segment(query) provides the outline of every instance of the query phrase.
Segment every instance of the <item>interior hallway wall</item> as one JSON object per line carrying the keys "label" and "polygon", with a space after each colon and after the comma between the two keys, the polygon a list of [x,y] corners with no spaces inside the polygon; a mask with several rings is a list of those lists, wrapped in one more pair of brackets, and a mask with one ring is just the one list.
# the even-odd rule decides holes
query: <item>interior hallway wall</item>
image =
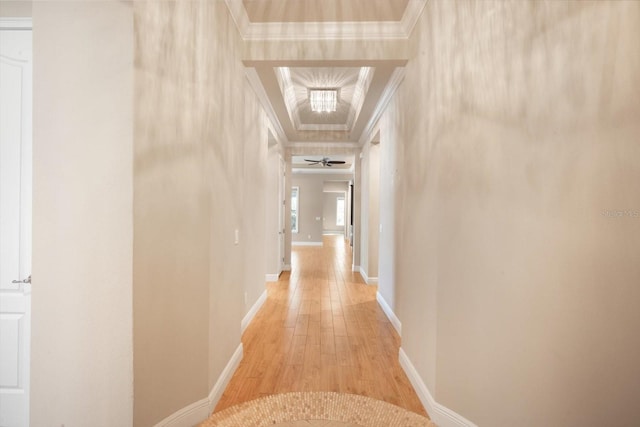
{"label": "interior hallway wall", "polygon": [[298,233],[292,233],[292,244],[322,244],[323,226],[322,222],[323,208],[323,176],[310,174],[306,175],[299,175],[297,174],[292,176],[292,187],[298,187]]}
{"label": "interior hallway wall", "polygon": [[308,243],[310,242],[321,243],[323,233],[324,195],[325,181],[331,180],[336,181],[347,181],[352,178],[350,174],[324,174],[320,173],[316,174],[292,174],[291,187],[299,187],[299,233],[292,233],[292,240],[294,244],[299,243]]}
{"label": "interior hallway wall", "polygon": [[564,425],[638,425],[640,410],[634,399],[640,394],[640,345],[640,264],[637,256],[640,239],[640,194],[635,183],[640,182],[640,101],[636,93],[640,83],[640,3],[631,1],[555,1],[429,1],[412,37],[415,56],[407,67],[406,78],[385,115],[386,139],[392,141],[397,154],[395,227],[396,263],[395,282],[396,312],[402,321],[402,346],[438,402],[480,425],[507,426]]}
{"label": "interior hallway wall", "polygon": [[89,2],[33,2],[33,265],[30,426],[131,426],[133,413],[132,323],[133,155],[134,130],[132,121],[133,77],[133,22],[131,4],[113,1]]}
{"label": "interior hallway wall", "polygon": [[362,228],[361,239],[361,270],[367,278],[373,278],[377,281],[378,275],[379,251],[380,205],[380,165],[379,142],[374,143],[370,142],[363,146],[361,162],[362,172],[362,201],[361,224]]}
{"label": "interior hallway wall", "polygon": [[21,18],[32,18],[32,1],[12,1],[2,0],[0,3],[0,17]]}
{"label": "interior hallway wall", "polygon": [[267,137],[264,114],[246,80],[241,60],[242,42],[224,2],[134,2],[136,39],[136,123],[134,201],[134,333],[135,425],[153,425],[180,409],[206,398],[239,344],[241,320],[264,289],[264,247],[264,192]]}
{"label": "interior hallway wall", "polygon": [[344,234],[345,226],[343,225],[337,225],[337,204],[338,198],[342,197],[345,202],[345,224],[346,222],[346,184],[343,192],[330,192],[324,191],[323,198],[324,196],[323,205],[323,232]]}
{"label": "interior hallway wall", "polygon": [[282,264],[280,252],[280,218],[282,202],[280,195],[280,184],[283,179],[281,171],[281,155],[279,151],[277,143],[273,140],[273,144],[268,146],[267,160],[266,195],[266,214],[265,218],[266,224],[266,239],[265,243],[266,261],[266,275],[276,275],[280,273]]}

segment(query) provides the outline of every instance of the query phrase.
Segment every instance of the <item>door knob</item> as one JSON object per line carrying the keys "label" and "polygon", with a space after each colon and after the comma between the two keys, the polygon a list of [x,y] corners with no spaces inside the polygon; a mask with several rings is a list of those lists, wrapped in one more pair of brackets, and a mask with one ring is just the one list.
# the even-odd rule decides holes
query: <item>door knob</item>
{"label": "door knob", "polygon": [[31,275],[29,275],[26,279],[20,280],[13,280],[12,283],[15,284],[22,284],[20,283],[26,284],[30,284],[31,282]]}

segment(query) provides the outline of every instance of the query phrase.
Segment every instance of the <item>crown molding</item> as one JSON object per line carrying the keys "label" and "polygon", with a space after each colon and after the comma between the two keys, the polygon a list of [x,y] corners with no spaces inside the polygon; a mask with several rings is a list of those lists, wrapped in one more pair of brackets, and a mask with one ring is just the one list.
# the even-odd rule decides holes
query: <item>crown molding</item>
{"label": "crown molding", "polygon": [[349,169],[336,169],[324,168],[320,169],[320,168],[315,169],[305,168],[292,168],[292,174],[299,175],[309,174],[338,175],[352,175],[353,171]]}
{"label": "crown molding", "polygon": [[393,96],[404,79],[406,71],[404,67],[396,67],[387,85],[384,90],[374,111],[372,114],[370,119],[362,133],[358,145],[361,146],[372,139],[375,133],[377,123],[383,113],[386,109]]}
{"label": "crown molding", "polygon": [[401,21],[402,26],[407,38],[411,35],[423,10],[426,5],[428,0],[409,0]]}
{"label": "crown molding", "polygon": [[245,74],[250,84],[263,107],[266,114],[277,139],[279,144],[284,147],[288,139],[280,123],[267,94],[262,84],[255,68],[251,67],[245,67]]}
{"label": "crown molding", "polygon": [[319,141],[313,142],[290,142],[287,147],[289,148],[320,149],[330,149],[334,148],[345,149],[356,149],[360,148],[360,144],[356,142],[323,142]]}
{"label": "crown molding", "polygon": [[5,30],[31,30],[33,25],[32,24],[32,18],[28,17],[19,18],[7,17],[0,17],[0,29]]}
{"label": "crown molding", "polygon": [[298,40],[330,40],[381,39],[385,40],[402,39],[408,39],[425,5],[428,0],[409,0],[401,21],[385,22],[283,22],[255,23],[250,21],[243,4],[242,0],[224,0],[243,39],[248,40],[275,41]]}

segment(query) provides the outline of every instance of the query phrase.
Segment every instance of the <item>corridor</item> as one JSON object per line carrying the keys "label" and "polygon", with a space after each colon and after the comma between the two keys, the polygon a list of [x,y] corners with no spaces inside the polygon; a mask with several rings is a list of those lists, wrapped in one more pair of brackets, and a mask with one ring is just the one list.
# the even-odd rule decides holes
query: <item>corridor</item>
{"label": "corridor", "polygon": [[398,362],[400,338],[376,301],[376,287],[366,285],[359,274],[351,272],[351,249],[341,236],[323,236],[323,247],[294,247],[292,254],[292,272],[281,274],[280,281],[267,284],[268,299],[243,335],[244,357],[217,406],[216,412],[236,404],[271,394],[299,391],[333,391],[363,395],[389,402],[420,414],[426,414],[417,396]]}

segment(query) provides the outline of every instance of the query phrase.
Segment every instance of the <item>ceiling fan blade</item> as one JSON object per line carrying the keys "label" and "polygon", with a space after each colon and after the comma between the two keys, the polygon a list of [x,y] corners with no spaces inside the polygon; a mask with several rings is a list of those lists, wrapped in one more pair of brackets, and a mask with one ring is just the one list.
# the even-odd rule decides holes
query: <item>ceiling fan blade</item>
{"label": "ceiling fan blade", "polygon": [[326,162],[325,164],[324,162],[324,166],[331,167],[332,167],[332,164],[330,162]]}
{"label": "ceiling fan blade", "polygon": [[308,159],[304,159],[305,161],[310,162],[320,163],[322,161],[320,160],[314,160]]}
{"label": "ceiling fan blade", "polygon": [[344,164],[347,162],[343,161],[329,161],[326,163],[330,165],[333,164]]}

